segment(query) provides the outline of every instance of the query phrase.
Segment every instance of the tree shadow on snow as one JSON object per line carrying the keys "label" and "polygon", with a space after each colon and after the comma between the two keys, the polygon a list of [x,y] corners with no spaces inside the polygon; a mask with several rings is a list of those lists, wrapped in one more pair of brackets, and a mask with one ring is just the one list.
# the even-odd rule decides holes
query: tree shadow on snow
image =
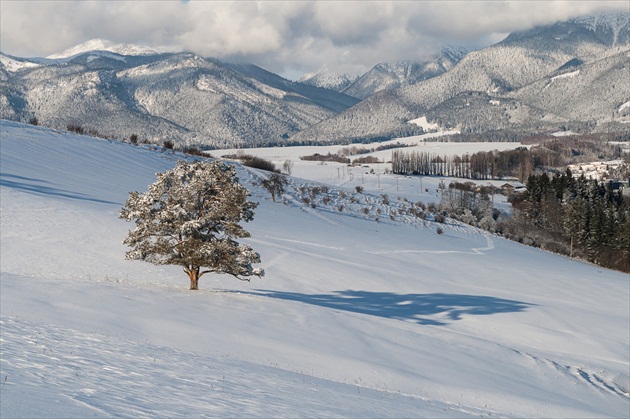
{"label": "tree shadow on snow", "polygon": [[81,200],[107,204],[118,204],[118,203],[90,197],[84,194],[47,186],[50,182],[41,179],[37,179],[5,173],[0,173],[0,185],[20,190],[24,192],[42,195],[49,195],[59,197]]}
{"label": "tree shadow on snow", "polygon": [[430,294],[400,294],[385,292],[373,292],[348,290],[335,292],[331,294],[307,294],[261,290],[253,294],[275,298],[300,302],[339,310],[413,322],[424,325],[446,325],[448,322],[428,318],[433,316],[445,317],[451,321],[459,320],[464,315],[487,315],[501,313],[522,312],[535,304],[486,296],[436,293]]}

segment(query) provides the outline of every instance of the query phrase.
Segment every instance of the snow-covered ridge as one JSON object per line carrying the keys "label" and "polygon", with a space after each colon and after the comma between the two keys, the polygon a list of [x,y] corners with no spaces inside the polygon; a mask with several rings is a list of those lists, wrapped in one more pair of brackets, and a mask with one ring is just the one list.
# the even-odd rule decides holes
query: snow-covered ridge
{"label": "snow-covered ridge", "polygon": [[326,70],[323,70],[319,72],[306,74],[298,80],[299,82],[318,87],[339,91],[341,91],[347,87],[359,77],[358,75],[352,75],[345,73],[337,73]]}
{"label": "snow-covered ridge", "polygon": [[10,72],[14,72],[19,71],[23,69],[32,68],[41,66],[41,64],[25,60],[17,60],[5,55],[0,52],[0,63],[4,66],[6,70]]}
{"label": "snow-covered ridge", "polygon": [[619,39],[620,34],[624,31],[627,35],[629,29],[628,27],[630,23],[630,14],[626,12],[627,13],[611,13],[577,18],[573,21],[584,26],[595,32],[599,30],[610,30],[613,34],[613,39],[612,46],[618,45],[620,40],[622,44],[627,44],[629,39]]}
{"label": "snow-covered ridge", "polygon": [[578,70],[554,76],[550,79],[553,81],[558,79],[571,78],[577,76],[580,72],[579,68]]}
{"label": "snow-covered ridge", "polygon": [[166,52],[166,49],[158,49],[146,46],[120,43],[115,43],[111,41],[102,39],[93,39],[67,49],[62,52],[49,55],[47,58],[52,59],[57,59],[70,58],[83,53],[95,51],[107,51],[122,55],[152,55]]}
{"label": "snow-covered ridge", "polygon": [[89,62],[93,61],[102,57],[105,57],[117,60],[123,62],[127,62],[127,61],[124,57],[117,54],[111,53],[107,51],[95,51],[90,53],[90,54],[87,58],[87,62]]}

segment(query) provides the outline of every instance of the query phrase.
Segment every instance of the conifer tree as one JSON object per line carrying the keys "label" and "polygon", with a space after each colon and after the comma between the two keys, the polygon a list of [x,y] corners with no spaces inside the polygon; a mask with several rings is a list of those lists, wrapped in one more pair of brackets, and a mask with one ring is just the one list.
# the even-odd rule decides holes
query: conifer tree
{"label": "conifer tree", "polygon": [[180,265],[189,277],[191,290],[198,290],[198,279],[206,273],[230,274],[241,280],[249,280],[248,276],[264,276],[264,270],[251,267],[255,263],[260,263],[260,256],[248,245],[241,245],[234,239],[245,238],[251,235],[238,223],[252,221],[257,204],[247,201],[249,193],[241,184],[233,167],[217,162],[194,162],[179,161],[175,168],[156,175],[157,179],[145,193],[132,192],[120,213],[120,218],[136,222],[136,228],[130,231],[123,243],[131,248],[126,254],[127,259],[145,261],[158,265]]}

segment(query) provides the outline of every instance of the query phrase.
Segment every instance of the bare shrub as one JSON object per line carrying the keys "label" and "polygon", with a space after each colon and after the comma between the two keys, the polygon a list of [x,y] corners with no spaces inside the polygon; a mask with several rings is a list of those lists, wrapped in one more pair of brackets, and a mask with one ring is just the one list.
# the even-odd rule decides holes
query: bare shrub
{"label": "bare shrub", "polygon": [[271,161],[255,156],[248,155],[244,155],[239,158],[243,165],[250,167],[268,171],[273,172],[279,172],[275,166]]}
{"label": "bare shrub", "polygon": [[294,162],[290,160],[285,160],[285,161],[283,164],[283,170],[284,170],[286,174],[290,176],[292,173],[293,168],[294,166]]}
{"label": "bare shrub", "polygon": [[285,191],[285,187],[288,183],[287,179],[283,176],[276,173],[272,173],[268,179],[261,180],[261,186],[271,193],[272,201],[276,202],[276,197],[280,197]]}
{"label": "bare shrub", "polygon": [[373,151],[365,148],[360,148],[356,146],[350,146],[352,147],[347,147],[341,148],[338,152],[339,155],[345,156],[361,154],[365,154],[370,152]]}
{"label": "bare shrub", "polygon": [[363,156],[365,157],[360,157],[353,160],[352,163],[353,165],[372,164],[379,163],[379,159],[373,156]]}
{"label": "bare shrub", "polygon": [[238,160],[245,166],[259,169],[277,173],[281,173],[280,172],[271,161],[267,160],[263,158],[251,155],[245,154],[241,149],[235,154],[229,154],[221,156],[224,158]]}
{"label": "bare shrub", "polygon": [[68,123],[70,124],[67,124],[67,131],[73,132],[79,134],[84,134],[84,129],[81,125],[72,123]]}
{"label": "bare shrub", "polygon": [[308,156],[301,156],[300,159],[306,161],[330,162],[337,162],[346,164],[350,163],[350,159],[334,154],[329,153],[326,155],[322,155],[318,153]]}
{"label": "bare shrub", "polygon": [[198,156],[204,156],[203,152],[197,147],[195,146],[187,146],[189,147],[185,147],[182,151],[186,154]]}

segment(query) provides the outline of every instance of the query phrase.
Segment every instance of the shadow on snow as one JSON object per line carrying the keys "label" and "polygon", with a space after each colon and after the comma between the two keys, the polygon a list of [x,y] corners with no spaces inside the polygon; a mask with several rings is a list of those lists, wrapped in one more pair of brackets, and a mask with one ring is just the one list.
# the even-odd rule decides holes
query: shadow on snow
{"label": "shadow on snow", "polygon": [[487,315],[500,313],[521,312],[534,305],[529,303],[486,296],[436,293],[430,294],[400,294],[385,292],[373,292],[348,290],[335,292],[331,294],[306,294],[276,291],[259,290],[253,294],[286,300],[295,301],[345,311],[413,322],[424,325],[446,325],[447,322],[430,319],[429,316],[442,315],[452,321],[460,320],[463,315]]}
{"label": "shadow on snow", "polygon": [[107,204],[117,204],[119,203],[93,198],[84,194],[56,188],[44,185],[50,182],[44,180],[31,178],[5,173],[0,173],[0,185],[20,190],[25,192],[43,195],[48,195],[73,199],[82,200]]}

